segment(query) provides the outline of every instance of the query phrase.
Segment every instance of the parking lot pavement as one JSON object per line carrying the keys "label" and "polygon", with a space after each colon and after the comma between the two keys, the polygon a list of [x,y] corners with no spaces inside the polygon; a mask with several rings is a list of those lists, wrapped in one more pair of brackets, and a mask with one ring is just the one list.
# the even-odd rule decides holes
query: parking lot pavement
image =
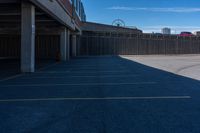
{"label": "parking lot pavement", "polygon": [[[5,59],[0,58],[0,81],[5,81],[3,80],[11,79],[17,77],[21,74],[20,71],[20,61],[19,59],[7,58],[3,58]],[[42,69],[52,65],[53,64],[55,64],[55,61],[53,60],[41,60],[37,59],[36,62],[36,70]]]}
{"label": "parking lot pavement", "polygon": [[191,133],[200,133],[200,124],[200,82],[195,80],[143,65],[125,58],[109,57],[83,57],[77,58],[68,62],[64,62],[36,72],[32,74],[26,74],[16,78],[0,82],[0,129],[1,133],[42,133],[46,132],[51,133],[128,133]]}
{"label": "parking lot pavement", "polygon": [[18,60],[14,59],[0,59],[0,80],[7,79],[7,78],[15,76],[19,74],[20,72],[20,65]]}
{"label": "parking lot pavement", "polygon": [[124,58],[129,59],[136,62],[152,67],[176,74],[190,78],[197,79],[195,80],[200,80],[200,55],[147,55],[149,56],[143,55],[145,56],[121,56]]}

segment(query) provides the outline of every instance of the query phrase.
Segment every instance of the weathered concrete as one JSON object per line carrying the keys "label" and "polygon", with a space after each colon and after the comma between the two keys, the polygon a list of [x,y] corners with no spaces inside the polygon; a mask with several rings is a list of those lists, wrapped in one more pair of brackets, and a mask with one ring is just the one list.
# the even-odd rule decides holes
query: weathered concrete
{"label": "weathered concrete", "polygon": [[148,66],[162,70],[173,73],[179,75],[191,78],[198,80],[200,80],[200,55],[175,55],[167,56],[159,55],[161,56],[155,55],[157,56],[154,55],[150,56],[122,56],[122,57]]}
{"label": "weathered concrete", "polygon": [[50,1],[52,0],[29,0],[32,2],[42,9],[51,16],[58,21],[69,28],[73,30],[75,30],[75,25],[72,21],[71,17],[67,14],[66,10],[62,7],[61,2],[56,0]]}
{"label": "weathered concrete", "polygon": [[77,51],[76,53],[77,47],[77,35],[72,35],[72,56],[75,57],[77,56]]}
{"label": "weathered concrete", "polygon": [[66,32],[67,34],[67,38],[66,36],[67,40],[67,48],[66,46],[67,50],[67,57],[66,57],[69,62],[70,58],[70,30],[67,30]]}
{"label": "weathered concrete", "polygon": [[61,59],[62,61],[66,61],[67,59],[67,32],[66,28],[64,28],[60,35],[60,49]]}
{"label": "weathered concrete", "polygon": [[34,72],[35,70],[35,8],[32,4],[28,3],[22,3],[22,19],[21,28],[22,26],[21,35],[21,71],[24,72]]}
{"label": "weathered concrete", "polygon": [[63,30],[60,35],[60,47],[61,59],[62,61],[66,61],[69,60],[70,56],[69,45],[70,45],[70,41],[69,38],[70,40],[69,34],[70,34],[68,29],[67,28],[63,28]]}

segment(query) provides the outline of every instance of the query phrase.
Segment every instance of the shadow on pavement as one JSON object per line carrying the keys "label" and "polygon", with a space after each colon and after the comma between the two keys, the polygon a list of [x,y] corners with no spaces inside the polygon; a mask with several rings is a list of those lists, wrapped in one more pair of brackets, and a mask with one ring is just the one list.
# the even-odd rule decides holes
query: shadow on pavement
{"label": "shadow on pavement", "polygon": [[[21,73],[20,70],[20,60],[18,59],[0,59],[0,80],[3,80],[8,78],[11,77],[15,76]],[[52,64],[57,63],[53,60],[37,60],[36,63],[36,71],[42,68],[44,68]]]}
{"label": "shadow on pavement", "polygon": [[[39,101],[4,102],[0,102],[0,129],[2,133],[31,132],[43,133],[46,132],[53,133],[57,132],[62,133],[131,133],[135,132],[138,133],[199,133],[200,129],[199,125],[200,121],[200,82],[195,80],[177,75],[150,67],[119,57],[109,56],[105,57],[77,57],[76,59],[53,66],[39,72],[17,78],[0,83],[0,99],[12,99],[65,98],[83,98],[79,100],[53,100]],[[124,99],[127,97],[169,97],[165,99]],[[107,97],[113,98],[120,97],[125,97],[121,99],[84,100],[84,98],[106,98]],[[173,96],[189,96],[192,98],[169,98]]]}

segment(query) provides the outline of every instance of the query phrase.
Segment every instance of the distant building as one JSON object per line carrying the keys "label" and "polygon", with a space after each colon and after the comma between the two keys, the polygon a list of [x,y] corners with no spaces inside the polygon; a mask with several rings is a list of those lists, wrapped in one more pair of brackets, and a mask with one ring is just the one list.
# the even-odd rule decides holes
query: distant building
{"label": "distant building", "polygon": [[77,15],[81,21],[85,22],[86,20],[86,16],[83,3],[82,4],[82,0],[67,0],[70,1],[71,4],[74,8],[74,10]]}
{"label": "distant building", "polygon": [[162,30],[162,34],[166,34],[167,35],[171,34],[171,29],[169,28],[163,28]]}
{"label": "distant building", "polygon": [[200,36],[200,31],[197,31],[193,33],[195,34],[193,35]]}

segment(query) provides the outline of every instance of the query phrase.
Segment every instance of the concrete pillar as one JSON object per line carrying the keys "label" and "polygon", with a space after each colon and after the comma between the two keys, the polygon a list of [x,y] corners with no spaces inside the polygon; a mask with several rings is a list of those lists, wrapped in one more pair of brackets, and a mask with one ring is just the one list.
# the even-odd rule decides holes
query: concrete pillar
{"label": "concrete pillar", "polygon": [[69,30],[67,28],[63,28],[63,29],[60,35],[60,47],[61,59],[62,61],[66,61],[70,59],[70,52],[69,49],[70,51],[69,47],[70,43],[70,39],[69,34],[70,36]]}
{"label": "concrete pillar", "polygon": [[67,60],[70,60],[70,30],[67,30]]}
{"label": "concrete pillar", "polygon": [[66,28],[63,28],[61,33],[60,36],[60,49],[61,59],[62,61],[66,61],[67,59],[67,32]]}
{"label": "concrete pillar", "polygon": [[34,72],[35,70],[35,7],[30,3],[23,2],[21,8],[22,17],[21,18],[21,71],[24,72]]}
{"label": "concrete pillar", "polygon": [[72,56],[75,57],[77,56],[77,51],[76,53],[77,49],[77,36],[76,35],[72,35]]}

